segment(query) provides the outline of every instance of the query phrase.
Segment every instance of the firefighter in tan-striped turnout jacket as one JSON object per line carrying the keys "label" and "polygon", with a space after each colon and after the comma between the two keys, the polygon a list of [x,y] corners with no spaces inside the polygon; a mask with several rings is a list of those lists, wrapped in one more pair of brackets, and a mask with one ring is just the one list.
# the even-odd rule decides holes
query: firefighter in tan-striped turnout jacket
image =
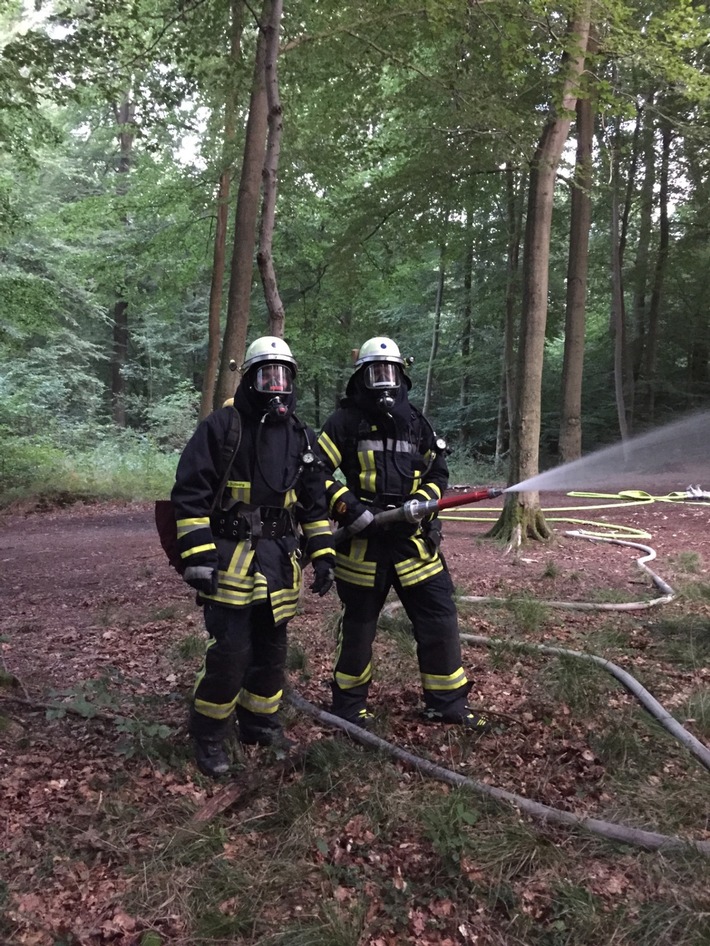
{"label": "firefighter in tan-striped turnout jacket", "polygon": [[[473,713],[466,704],[470,686],[463,668],[453,585],[439,550],[440,522],[435,518],[421,524],[398,524],[381,527],[375,522],[376,513],[414,498],[424,501],[441,498],[448,483],[445,444],[437,437],[428,421],[408,400],[411,383],[397,345],[390,338],[376,337],[362,345],[341,406],[326,421],[318,440],[331,475],[326,480],[330,516],[352,535],[336,548],[335,584],[343,607],[332,685],[332,713],[368,729],[374,720],[366,702],[373,673],[373,646],[378,618],[390,589],[394,588],[412,624],[423,691],[424,717],[428,721],[458,723],[480,734],[490,728],[486,719]],[[338,469],[345,483],[335,476]]]}
{"label": "firefighter in tan-striped turnout jacket", "polygon": [[[313,592],[324,595],[333,583],[334,552],[324,490],[324,471],[314,432],[294,416],[296,362],[284,341],[270,336],[255,340],[248,350],[233,405],[218,409],[201,422],[181,455],[171,496],[175,510],[180,554],[184,565],[183,579],[197,591],[209,636],[204,664],[197,678],[189,724],[199,768],[211,777],[223,774],[230,768],[225,743],[232,714],[236,712],[240,740],[245,743],[272,744],[286,742],[278,715],[284,685],[288,622],[296,613],[302,578],[300,559],[304,552],[314,567]],[[223,496],[217,497],[229,431],[236,422],[237,435]]]}

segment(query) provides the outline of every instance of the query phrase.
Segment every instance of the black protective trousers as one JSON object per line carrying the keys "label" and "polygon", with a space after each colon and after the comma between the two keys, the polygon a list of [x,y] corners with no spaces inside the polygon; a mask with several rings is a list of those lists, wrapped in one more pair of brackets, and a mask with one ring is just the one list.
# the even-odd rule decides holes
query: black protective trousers
{"label": "black protective trousers", "polygon": [[[378,568],[378,579],[375,588],[358,587],[338,579],[337,589],[343,608],[336,663],[333,675],[333,714],[355,721],[360,711],[365,708],[370,684],[373,647],[379,615],[391,588],[395,590],[411,623],[416,644],[419,669],[422,676],[423,696],[425,708],[453,715],[465,712],[466,700],[470,687],[463,674],[458,622],[451,578],[446,569],[426,581],[409,586],[402,586],[392,562],[382,574]],[[460,685],[446,687],[446,679],[458,681]],[[441,687],[432,683],[432,678],[441,682]]]}
{"label": "black protective trousers", "polygon": [[231,716],[235,711],[242,736],[267,729],[281,729],[277,711],[284,684],[287,649],[287,622],[275,624],[270,604],[260,604],[242,608],[230,608],[207,602],[204,606],[205,626],[210,638],[207,645],[203,667],[198,676],[194,692],[189,724],[191,735],[199,737],[225,737],[229,730]]}

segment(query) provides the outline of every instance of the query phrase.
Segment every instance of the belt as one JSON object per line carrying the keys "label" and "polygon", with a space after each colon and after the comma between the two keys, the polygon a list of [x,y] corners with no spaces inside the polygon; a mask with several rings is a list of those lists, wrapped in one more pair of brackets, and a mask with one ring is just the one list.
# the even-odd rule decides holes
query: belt
{"label": "belt", "polygon": [[241,511],[236,514],[226,513],[220,513],[212,518],[211,523],[213,534],[219,537],[236,541],[264,539],[276,539],[295,535],[293,520],[288,510],[271,507],[253,507],[247,511]]}

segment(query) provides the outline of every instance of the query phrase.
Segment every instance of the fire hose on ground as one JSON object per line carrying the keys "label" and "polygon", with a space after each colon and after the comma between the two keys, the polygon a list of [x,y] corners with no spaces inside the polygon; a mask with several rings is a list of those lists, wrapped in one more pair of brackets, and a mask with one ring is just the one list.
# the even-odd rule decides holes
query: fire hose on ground
{"label": "fire hose on ground", "polygon": [[[342,729],[355,740],[386,751],[396,758],[426,774],[455,785],[471,788],[475,791],[512,804],[532,817],[547,823],[554,823],[580,827],[600,836],[650,850],[693,850],[706,856],[710,855],[710,841],[698,841],[659,834],[616,823],[581,817],[471,779],[422,759],[314,706],[292,690],[286,698],[295,708],[329,725]],[[504,645],[551,654],[570,656],[595,663],[613,675],[659,723],[688,749],[706,769],[710,769],[710,750],[690,733],[629,673],[610,661],[595,655],[552,646],[494,640],[479,635],[461,634],[462,640],[486,646]],[[412,499],[402,506],[382,511],[374,517],[379,526],[401,522],[417,523],[436,512],[498,497],[505,491],[499,488],[486,488],[452,497],[422,502]],[[642,549],[647,555],[637,562],[664,595],[642,605],[648,606],[672,601],[676,595],[673,589],[646,566],[645,562],[655,558],[655,551],[647,546],[603,536],[601,540]],[[334,533],[334,545],[357,534],[357,530],[343,528]],[[603,606],[583,603],[551,602],[551,606],[588,609]],[[600,539],[581,531],[566,534],[588,539]],[[463,598],[472,601],[492,601],[498,599],[478,598]]]}

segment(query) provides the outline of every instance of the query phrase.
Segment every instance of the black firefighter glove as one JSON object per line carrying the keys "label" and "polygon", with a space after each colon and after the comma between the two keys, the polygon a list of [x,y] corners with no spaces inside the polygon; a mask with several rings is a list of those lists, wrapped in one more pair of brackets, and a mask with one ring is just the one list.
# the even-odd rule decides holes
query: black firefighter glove
{"label": "black firefighter glove", "polygon": [[196,566],[188,566],[183,573],[183,580],[195,590],[207,595],[213,595],[217,592],[218,584],[218,573],[217,568],[206,565]]}
{"label": "black firefighter glove", "polygon": [[316,560],[312,563],[315,577],[313,582],[310,587],[310,590],[322,597],[330,590],[334,582],[334,571],[331,559],[323,557]]}

